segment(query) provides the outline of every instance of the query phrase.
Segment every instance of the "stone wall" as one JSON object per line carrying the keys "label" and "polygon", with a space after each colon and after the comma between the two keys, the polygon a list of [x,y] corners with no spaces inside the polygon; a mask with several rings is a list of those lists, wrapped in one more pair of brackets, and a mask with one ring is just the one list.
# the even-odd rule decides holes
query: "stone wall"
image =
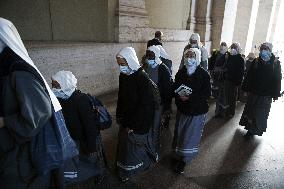
{"label": "stone wall", "polygon": [[[9,19],[15,24],[24,40],[47,41],[53,40],[58,41],[84,41],[107,42],[110,38],[108,32],[108,1],[104,0],[85,0],[83,1],[77,0],[6,0],[0,0],[0,16]],[[114,2],[112,5],[116,6]]]}
{"label": "stone wall", "polygon": [[[68,43],[52,44],[31,42],[33,43],[26,43],[30,55],[46,79],[50,82],[51,75],[61,70],[71,70],[78,79],[78,88],[85,92],[87,92],[98,95],[118,89],[118,81],[119,69],[116,63],[115,56],[120,49],[127,46],[133,46],[135,49],[140,60],[146,49],[146,43]],[[177,71],[182,54],[183,49],[187,42],[165,42],[164,47],[171,57],[174,65],[174,74]]]}
{"label": "stone wall", "polygon": [[150,26],[152,28],[157,28],[176,29],[185,30],[187,25],[187,21],[189,16],[190,8],[190,0],[158,0],[146,0],[146,9],[148,13]]}

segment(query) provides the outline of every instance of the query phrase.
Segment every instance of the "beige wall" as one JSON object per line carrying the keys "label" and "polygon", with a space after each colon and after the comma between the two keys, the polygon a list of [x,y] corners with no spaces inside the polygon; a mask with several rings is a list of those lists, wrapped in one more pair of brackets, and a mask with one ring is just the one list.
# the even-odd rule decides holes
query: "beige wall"
{"label": "beige wall", "polygon": [[10,20],[15,24],[22,38],[26,40],[51,40],[52,36],[49,9],[49,4],[47,0],[35,0],[37,1],[29,0],[0,0],[0,16]]}
{"label": "beige wall", "polygon": [[54,40],[80,41],[94,41],[101,42],[106,41],[108,37],[107,28],[107,18],[108,2],[104,0],[61,0],[59,1],[55,0],[51,2],[51,12],[52,24]]}
{"label": "beige wall", "polygon": [[116,11],[118,4],[118,0],[108,0],[108,41],[110,42],[114,42],[115,40],[115,29],[118,25],[118,17],[116,15]]}
{"label": "beige wall", "polygon": [[190,7],[190,0],[162,0],[164,1],[158,0],[146,0],[146,9],[149,15],[150,27],[155,28],[176,29],[186,29],[188,17],[189,17]]}
{"label": "beige wall", "polygon": [[15,24],[24,40],[42,40],[71,41],[87,41],[104,42],[109,41],[108,24],[108,1],[104,0],[44,0],[0,0],[0,16],[9,19]]}
{"label": "beige wall", "polygon": [[[26,43],[29,54],[38,68],[49,83],[52,75],[61,70],[71,70],[78,79],[78,88],[84,92],[86,92],[98,95],[110,92],[118,89],[118,84],[119,68],[117,65],[115,57],[118,52],[124,47],[131,46],[135,49],[139,60],[144,55],[146,48],[146,43],[70,43],[56,43],[48,44],[32,42],[33,43]],[[183,48],[188,43],[184,42],[164,42],[163,45],[173,61],[174,75],[177,71],[181,60]]]}

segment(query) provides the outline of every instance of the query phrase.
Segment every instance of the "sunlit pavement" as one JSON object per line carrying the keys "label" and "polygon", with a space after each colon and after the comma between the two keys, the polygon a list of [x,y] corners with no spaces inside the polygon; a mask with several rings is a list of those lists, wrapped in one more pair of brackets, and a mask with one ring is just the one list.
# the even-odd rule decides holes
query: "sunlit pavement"
{"label": "sunlit pavement", "polygon": [[[101,185],[91,186],[87,188],[158,188],[160,189],[165,188],[177,189],[182,188],[284,188],[284,98],[280,98],[279,100],[273,103],[269,117],[267,132],[261,137],[255,137],[247,141],[243,136],[246,131],[238,125],[239,120],[243,110],[244,104],[239,102],[237,106],[236,116],[231,119],[213,119],[215,104],[211,103],[210,110],[207,117],[207,123],[204,130],[200,147],[199,155],[192,161],[191,165],[187,167],[184,175],[177,175],[172,171],[171,162],[171,143],[175,119],[172,115],[170,129],[163,132],[162,155],[162,159],[157,165],[131,179],[132,180],[125,184],[119,182],[114,173],[114,164],[117,140],[117,136],[118,128],[114,120],[114,124],[111,129],[102,132],[105,147],[108,158],[110,168],[110,172]],[[101,98],[105,103],[114,117],[116,104],[116,93]]]}

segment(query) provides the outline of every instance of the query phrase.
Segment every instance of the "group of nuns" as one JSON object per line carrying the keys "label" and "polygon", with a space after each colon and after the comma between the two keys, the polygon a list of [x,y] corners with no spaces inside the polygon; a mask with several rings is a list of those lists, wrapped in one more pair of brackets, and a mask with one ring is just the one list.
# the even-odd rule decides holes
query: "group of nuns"
{"label": "group of nuns", "polygon": [[[159,161],[161,147],[160,142],[163,129],[167,129],[172,111],[172,98],[174,98],[177,109],[174,135],[172,143],[173,155],[173,170],[179,174],[183,173],[186,165],[190,163],[197,154],[209,106],[208,101],[211,94],[210,76],[206,70],[208,55],[206,49],[199,44],[200,38],[198,34],[193,34],[190,43],[184,49],[180,66],[173,81],[172,76],[172,63],[161,43],[148,46],[144,57],[140,63],[133,47],[125,47],[116,54],[116,59],[120,72],[118,97],[116,111],[116,121],[119,126],[116,160],[115,164],[118,176],[124,183],[136,174],[148,168]],[[37,142],[36,138],[44,129],[46,136],[50,134],[44,128],[47,122],[51,121],[57,113],[64,116],[59,119],[65,121],[69,133],[63,141],[67,141],[71,136],[74,141],[67,144],[75,144],[79,151],[69,158],[73,158],[79,154],[80,159],[88,159],[95,162],[105,159],[102,146],[100,130],[96,125],[96,119],[93,115],[93,107],[90,103],[88,95],[77,90],[77,79],[70,71],[61,71],[52,76],[52,90],[31,59],[14,25],[8,20],[0,18],[0,152],[0,184],[1,188],[57,188],[64,187],[62,183],[63,175],[61,166],[56,166],[40,175],[33,168],[33,159],[29,153],[33,144]],[[279,64],[272,55],[263,53],[255,63],[254,69],[249,71],[245,89],[252,90],[249,97],[254,102],[261,88],[257,84],[254,75],[261,79],[257,69],[261,69],[269,79],[265,84],[269,87],[270,83],[280,79],[278,77],[267,73],[276,66],[279,70]],[[250,120],[249,103],[244,110],[248,113],[243,115],[242,122],[253,123],[259,119]],[[258,134],[259,130],[252,130],[247,126],[250,135]],[[261,49],[269,52],[269,45],[264,44]],[[272,91],[275,98],[278,94],[278,88]],[[76,176],[76,172],[68,177]],[[265,98],[269,103],[272,99]],[[63,173],[70,174],[69,170]],[[269,60],[264,60],[267,55]]]}
{"label": "group of nuns", "polygon": [[[116,119],[120,128],[119,132],[117,156],[116,164],[118,170],[118,174],[122,181],[127,181],[136,173],[146,169],[159,160],[160,156],[160,146],[161,130],[167,128],[167,120],[171,113],[171,101],[174,96],[177,108],[176,121],[172,145],[174,154],[173,157],[174,161],[173,170],[181,175],[185,168],[197,154],[200,141],[205,123],[206,115],[209,109],[208,100],[211,94],[211,90],[210,77],[206,70],[200,65],[201,61],[201,51],[197,48],[186,48],[183,53],[183,62],[175,76],[175,81],[172,80],[170,68],[162,61],[161,52],[165,52],[164,48],[160,45],[154,45],[148,47],[141,63],[139,63],[135,50],[131,47],[124,48],[118,53],[116,57],[120,70],[118,99],[117,104]],[[156,100],[155,95],[157,88],[160,95],[160,106],[155,106]]]}
{"label": "group of nuns", "polygon": [[[64,179],[76,177],[78,173],[64,172],[66,162],[55,162],[57,157],[62,155],[62,160],[73,159],[79,155],[79,159],[90,158],[90,161],[99,161],[105,158],[102,149],[99,128],[95,128],[96,120],[92,115],[93,109],[86,94],[77,89],[77,79],[70,71],[61,71],[52,76],[52,89],[48,84],[29,56],[18,32],[13,23],[0,17],[0,92],[1,96],[0,105],[0,186],[4,188],[18,189],[25,188],[33,189],[40,188],[64,188]],[[210,95],[210,83],[208,73],[200,66],[201,58],[201,52],[196,48],[186,49],[183,53],[183,65],[176,75],[174,82],[171,76],[171,61],[163,47],[152,45],[147,50],[144,62],[139,63],[134,47],[124,47],[115,57],[120,70],[119,81],[119,88],[116,113],[116,120],[119,127],[116,161],[117,172],[122,181],[127,181],[135,174],[148,168],[160,159],[160,147],[161,127],[168,128],[170,118],[172,97],[175,98],[178,110],[173,145],[173,149],[176,156],[175,169],[178,173],[183,173],[185,165],[190,162],[196,156],[208,108],[207,100]],[[67,154],[58,154],[45,163],[50,168],[39,173],[34,167],[35,156],[41,160],[47,158],[42,154],[30,154],[32,150],[43,151],[39,148],[52,150],[52,146],[45,146],[59,141],[49,141],[51,134],[47,127],[56,127],[54,118],[61,123],[60,128],[67,128],[69,132],[61,138],[63,149],[53,149],[71,153]],[[48,144],[40,143],[41,147],[35,148],[40,137],[44,137]]]}

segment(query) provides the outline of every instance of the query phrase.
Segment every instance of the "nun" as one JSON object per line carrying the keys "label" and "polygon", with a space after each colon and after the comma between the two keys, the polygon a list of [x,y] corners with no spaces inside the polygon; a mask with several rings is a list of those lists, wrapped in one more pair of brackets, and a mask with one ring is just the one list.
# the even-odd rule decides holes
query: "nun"
{"label": "nun", "polygon": [[171,111],[172,95],[171,91],[172,87],[172,77],[170,71],[166,65],[162,62],[161,57],[161,48],[158,46],[150,46],[146,52],[146,62],[147,66],[145,70],[148,74],[150,78],[158,87],[161,99],[161,120],[159,124],[161,126],[168,127]]}
{"label": "nun", "polygon": [[177,73],[175,77],[174,87],[175,101],[177,108],[176,122],[175,127],[173,143],[173,148],[175,156],[175,171],[180,174],[184,173],[185,166],[191,162],[193,158],[197,155],[198,151],[198,147],[200,142],[203,130],[205,123],[206,114],[208,111],[209,106],[208,103],[208,98],[210,97],[211,93],[210,77],[207,71],[204,70],[200,65],[200,53],[199,49],[195,48],[191,48],[184,51],[184,65]]}
{"label": "nun", "polygon": [[248,93],[248,99],[241,117],[239,124],[242,126],[244,126],[247,131],[245,137],[250,138],[255,135],[262,136],[263,133],[266,132],[267,126],[267,121],[269,114],[271,106],[272,100],[276,100],[280,97],[281,85],[281,79],[282,79],[280,62],[278,59],[272,52],[273,47],[271,43],[266,42],[266,43],[261,44],[260,49],[259,57],[254,59],[251,64],[250,68],[247,72],[242,87],[243,90]]}
{"label": "nun", "polygon": [[118,175],[123,182],[127,181],[136,174],[146,169],[157,160],[157,156],[150,132],[151,128],[153,128],[155,105],[152,82],[148,75],[140,66],[135,50],[131,47],[125,47],[117,54],[116,59],[120,69],[119,82],[119,88],[116,115],[117,122],[120,127],[119,129],[117,153],[116,163],[117,167]]}
{"label": "nun", "polygon": [[[102,142],[101,140],[100,127],[97,122],[98,117],[96,113],[93,108],[90,97],[86,94],[77,89],[77,80],[73,73],[69,71],[62,70],[58,72],[51,77],[52,81],[52,90],[59,101],[62,107],[62,111],[65,119],[67,128],[72,138],[76,143],[80,153],[79,156],[80,161],[76,161],[76,158],[66,164],[64,171],[65,183],[70,184],[77,182],[81,182],[86,180],[92,177],[97,177],[98,179],[103,176],[106,161],[104,157]],[[77,163],[77,170],[75,165],[73,166],[74,162]]]}
{"label": "nun", "polygon": [[[196,48],[200,50],[201,54],[201,58],[200,63],[201,67],[203,67],[206,71],[208,68],[208,57],[209,57],[208,53],[206,49],[203,45],[200,40],[200,35],[197,33],[193,33],[190,38],[189,40],[189,44],[186,46],[185,47],[183,52],[188,49],[191,48]],[[183,57],[182,58],[179,69],[180,69],[184,66],[184,62]]]}
{"label": "nun", "polygon": [[242,82],[244,75],[244,70],[245,66],[244,59],[241,54],[241,48],[239,43],[235,42],[230,47],[230,52],[226,53],[221,57],[217,60],[216,65],[218,67],[222,70],[220,75],[218,91],[218,97],[216,103],[215,118],[219,118],[226,117],[232,118],[235,114],[236,103],[237,99],[238,89]]}
{"label": "nun", "polygon": [[[59,102],[49,87],[46,81],[29,56],[17,30],[11,22],[0,17],[0,96],[0,123],[0,184],[1,188],[10,189],[36,189],[40,188],[45,189],[53,187],[58,188],[63,188],[62,177],[57,177],[59,174],[58,168],[62,166],[63,162],[58,160],[60,152],[68,152],[72,151],[70,158],[76,155],[75,144],[67,132],[64,138],[63,148],[68,151],[62,151],[55,146],[49,146],[49,140],[42,142],[41,137],[47,136],[51,141],[53,136],[49,133],[51,125],[55,126],[54,118],[60,121],[61,125],[55,125],[59,128],[66,128],[61,112],[61,107]],[[43,169],[37,169],[39,165]],[[56,139],[62,141],[60,137]],[[52,151],[46,151],[52,148]],[[52,157],[55,159],[46,159]]]}

